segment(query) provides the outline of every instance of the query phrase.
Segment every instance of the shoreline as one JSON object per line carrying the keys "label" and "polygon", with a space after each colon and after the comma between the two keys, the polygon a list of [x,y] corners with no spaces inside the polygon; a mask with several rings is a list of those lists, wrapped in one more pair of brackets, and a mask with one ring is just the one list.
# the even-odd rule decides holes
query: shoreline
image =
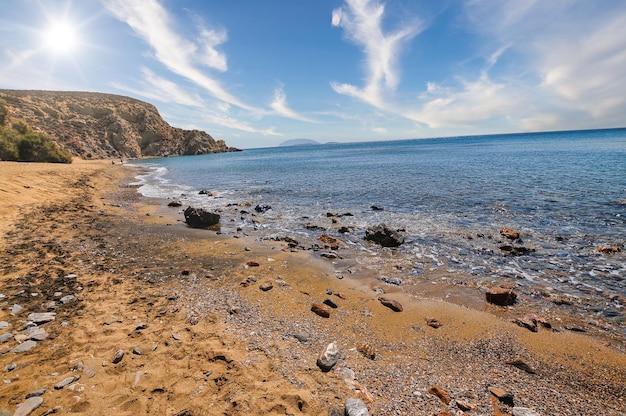
{"label": "shoreline", "polygon": [[[177,415],[224,414],[336,414],[350,396],[364,400],[372,414],[429,414],[462,412],[464,403],[475,407],[466,414],[496,414],[488,387],[497,387],[513,394],[515,406],[535,409],[538,414],[624,414],[626,390],[626,355],[589,335],[540,329],[533,333],[510,322],[511,316],[525,309],[522,304],[507,308],[486,306],[487,312],[410,294],[404,289],[378,282],[385,293],[381,294],[357,275],[336,279],[335,268],[349,268],[350,259],[338,260],[335,264],[304,251],[291,252],[284,243],[189,229],[161,201],[144,198],[129,183],[136,169],[107,162],[81,162],[72,169],[53,166],[16,167],[17,173],[1,168],[0,189],[12,198],[0,204],[0,222],[2,279],[0,320],[9,324],[0,334],[11,333],[13,337],[0,344],[0,364],[4,370],[14,362],[16,367],[3,373],[5,383],[0,392],[0,405],[12,413],[34,389],[45,388],[37,415],[49,409],[80,414],[158,414]],[[28,352],[10,353],[24,336],[23,326],[29,313],[56,311],[56,320],[39,325],[50,335]],[[340,348],[340,360],[330,372],[322,373],[315,363],[324,347],[335,340]],[[311,312],[311,305],[328,299],[337,305],[326,319]],[[380,304],[380,295],[400,302],[404,310],[397,313]],[[427,391],[439,386],[451,399],[448,404]],[[518,358],[534,370],[532,374],[510,363]],[[81,376],[61,389],[53,388],[60,380]],[[511,413],[512,407],[497,400],[498,411]],[[444,325],[437,328],[428,325],[426,318],[434,318]],[[77,298],[65,304],[59,299],[70,294]],[[115,353],[122,350],[125,356],[113,364]],[[13,304],[19,304],[23,310],[11,315]],[[374,352],[373,361],[362,351]]]}

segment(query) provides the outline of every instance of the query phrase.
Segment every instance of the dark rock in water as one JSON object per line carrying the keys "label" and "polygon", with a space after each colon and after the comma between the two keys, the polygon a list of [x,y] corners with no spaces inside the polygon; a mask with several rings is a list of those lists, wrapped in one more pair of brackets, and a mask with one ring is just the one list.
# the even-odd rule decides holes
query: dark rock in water
{"label": "dark rock in water", "polygon": [[218,224],[220,220],[220,215],[213,213],[207,211],[201,208],[193,208],[190,206],[184,210],[185,221],[188,225],[193,228],[207,228],[214,225]]}
{"label": "dark rock in water", "polygon": [[372,205],[370,208],[374,211],[382,211],[385,209],[376,205]]}
{"label": "dark rock in water", "polygon": [[345,416],[369,416],[369,412],[365,404],[362,400],[354,398],[350,398],[346,400],[345,407]]}
{"label": "dark rock in water", "polygon": [[365,240],[371,241],[379,244],[384,247],[397,247],[404,243],[404,236],[400,232],[391,229],[384,224],[380,224],[368,228],[365,233]]}
{"label": "dark rock in water", "polygon": [[497,305],[502,306],[507,306],[512,305],[516,302],[517,294],[511,289],[496,287],[489,289],[486,293],[486,298],[487,302]]}
{"label": "dark rock in water", "polygon": [[387,307],[396,312],[401,312],[404,310],[403,309],[402,305],[398,302],[394,300],[382,297],[377,298],[381,303],[383,305]]}
{"label": "dark rock in water", "polygon": [[507,244],[506,244],[499,247],[502,252],[506,254],[509,254],[519,256],[527,254],[536,251],[533,249],[522,246],[514,246]]}
{"label": "dark rock in water", "polygon": [[205,189],[201,190],[199,192],[200,195],[215,196],[215,193],[207,190]]}
{"label": "dark rock in water", "polygon": [[168,203],[168,207],[181,207],[182,205],[181,201],[175,200]]}
{"label": "dark rock in water", "polygon": [[508,228],[502,228],[501,230],[500,228],[500,233],[502,236],[511,240],[517,240],[520,238],[520,234],[518,231]]}
{"label": "dark rock in water", "polygon": [[255,211],[261,213],[263,213],[273,208],[269,205],[265,204],[259,204],[255,207]]}

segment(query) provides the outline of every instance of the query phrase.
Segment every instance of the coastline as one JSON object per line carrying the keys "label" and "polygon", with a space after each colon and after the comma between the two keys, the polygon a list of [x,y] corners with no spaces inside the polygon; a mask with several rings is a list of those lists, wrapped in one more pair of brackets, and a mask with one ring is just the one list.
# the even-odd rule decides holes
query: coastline
{"label": "coastline", "polygon": [[[536,409],[537,414],[626,414],[626,355],[590,335],[541,329],[533,333],[510,322],[509,308],[489,307],[489,313],[439,300],[417,298],[392,285],[380,284],[386,297],[401,303],[403,312],[395,312],[382,305],[372,287],[349,275],[341,281],[335,277],[332,263],[304,251],[292,252],[281,242],[240,238],[187,228],[162,201],[143,198],[128,184],[136,169],[103,161],[79,161],[71,165],[23,165],[0,161],[0,255],[2,290],[0,320],[9,324],[0,334],[11,333],[12,337],[0,344],[0,366],[4,369],[0,405],[13,413],[33,390],[46,389],[35,415],[55,408],[58,413],[199,415],[208,414],[342,414],[344,401],[352,396],[366,401],[371,414],[458,414],[466,403],[474,408],[466,414],[496,414],[489,387],[496,387],[513,394],[514,406]],[[10,350],[28,341],[22,330],[31,312],[56,312],[55,320],[39,325],[49,334],[30,351],[15,353]],[[336,340],[341,359],[330,372],[321,372],[315,362],[325,346]],[[311,305],[328,299],[337,305],[326,319],[312,313]],[[428,391],[437,386],[452,399],[448,403]],[[512,364],[517,358],[532,368],[533,374]],[[496,400],[499,411],[511,414],[513,407]],[[444,325],[436,329],[428,325],[426,319],[432,317]],[[65,387],[54,388],[59,381],[78,376]],[[115,364],[114,354],[121,350],[125,355]],[[70,294],[76,298],[64,304],[60,299]],[[260,286],[270,283],[272,288],[263,291]],[[11,314],[16,303],[23,309]],[[359,350],[375,354],[373,360]]]}

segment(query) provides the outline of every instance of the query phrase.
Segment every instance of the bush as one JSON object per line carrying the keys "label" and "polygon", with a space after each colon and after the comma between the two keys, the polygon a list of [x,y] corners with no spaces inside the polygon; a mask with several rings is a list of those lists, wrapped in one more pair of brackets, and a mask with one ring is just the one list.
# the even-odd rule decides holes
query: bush
{"label": "bush", "polygon": [[33,131],[29,125],[21,120],[13,121],[9,127],[3,125],[6,123],[8,111],[4,102],[0,100],[0,160],[38,162],[65,163],[71,163],[72,159],[70,154],[59,147],[55,142],[50,139],[43,133]]}

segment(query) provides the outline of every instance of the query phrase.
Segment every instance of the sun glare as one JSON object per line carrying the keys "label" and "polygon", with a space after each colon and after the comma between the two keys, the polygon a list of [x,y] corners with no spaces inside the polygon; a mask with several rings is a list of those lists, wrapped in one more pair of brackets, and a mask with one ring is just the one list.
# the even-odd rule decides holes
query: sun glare
{"label": "sun glare", "polygon": [[56,54],[70,54],[75,50],[78,44],[78,34],[75,28],[69,22],[56,22],[51,25],[44,34],[44,41],[47,49]]}

